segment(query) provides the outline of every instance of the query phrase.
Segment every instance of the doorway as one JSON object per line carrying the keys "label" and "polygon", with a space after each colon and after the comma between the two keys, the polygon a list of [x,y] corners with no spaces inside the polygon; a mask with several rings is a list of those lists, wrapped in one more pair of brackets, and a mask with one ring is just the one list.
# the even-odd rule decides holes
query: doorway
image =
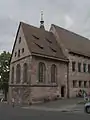
{"label": "doorway", "polygon": [[65,97],[65,86],[61,86],[61,97]]}

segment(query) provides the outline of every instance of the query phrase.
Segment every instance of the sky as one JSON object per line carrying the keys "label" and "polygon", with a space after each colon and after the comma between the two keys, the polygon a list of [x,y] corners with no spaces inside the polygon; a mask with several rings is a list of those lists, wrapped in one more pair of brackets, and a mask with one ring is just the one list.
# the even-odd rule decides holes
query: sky
{"label": "sky", "polygon": [[0,52],[5,51],[3,50],[11,52],[14,43],[15,37],[18,27],[20,21],[22,21],[35,26],[38,27],[40,26],[40,14],[42,10],[43,10],[45,25],[45,27],[48,31],[49,29],[51,24],[55,24],[59,26],[74,32],[86,37],[90,39],[90,0],[0,0]]}

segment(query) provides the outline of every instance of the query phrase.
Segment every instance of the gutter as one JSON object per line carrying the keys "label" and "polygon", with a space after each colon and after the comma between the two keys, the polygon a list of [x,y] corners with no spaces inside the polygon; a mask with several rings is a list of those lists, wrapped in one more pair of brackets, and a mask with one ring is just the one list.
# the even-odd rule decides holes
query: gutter
{"label": "gutter", "polygon": [[64,62],[69,62],[69,60],[67,59],[54,57],[45,55],[32,52],[32,56],[36,56],[46,58],[56,60]]}

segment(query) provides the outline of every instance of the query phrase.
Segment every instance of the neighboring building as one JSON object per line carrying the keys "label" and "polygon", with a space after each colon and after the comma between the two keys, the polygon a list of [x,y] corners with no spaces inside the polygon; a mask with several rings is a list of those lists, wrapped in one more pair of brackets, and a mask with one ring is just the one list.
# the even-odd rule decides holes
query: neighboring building
{"label": "neighboring building", "polygon": [[66,58],[57,42],[55,37],[52,32],[49,32],[45,30],[43,26],[43,22],[41,22],[41,24],[40,28],[37,28],[27,24],[20,22],[15,41],[12,52],[12,54],[10,66],[10,72],[9,91],[9,103],[13,97],[14,99],[15,97],[15,102],[18,103],[24,103],[40,101],[47,98],[49,96],[50,99],[52,99],[58,95],[61,97],[67,97],[68,92],[67,89],[67,73],[68,59]]}
{"label": "neighboring building", "polygon": [[69,60],[69,65],[68,78],[69,82],[68,80],[69,86],[68,84],[69,90],[69,97],[75,97],[77,93],[78,93],[80,89],[90,93],[90,40],[89,40],[86,38],[69,31],[55,25],[51,25],[51,29],[50,30],[55,36],[57,41],[60,46],[61,50],[62,48],[63,53]]}

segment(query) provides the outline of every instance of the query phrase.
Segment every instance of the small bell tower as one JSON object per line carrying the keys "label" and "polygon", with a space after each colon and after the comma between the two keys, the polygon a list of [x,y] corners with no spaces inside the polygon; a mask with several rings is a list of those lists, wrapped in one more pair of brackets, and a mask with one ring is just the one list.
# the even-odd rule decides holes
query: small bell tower
{"label": "small bell tower", "polygon": [[43,15],[43,11],[41,11],[41,19],[40,24],[40,28],[45,29],[44,24]]}

